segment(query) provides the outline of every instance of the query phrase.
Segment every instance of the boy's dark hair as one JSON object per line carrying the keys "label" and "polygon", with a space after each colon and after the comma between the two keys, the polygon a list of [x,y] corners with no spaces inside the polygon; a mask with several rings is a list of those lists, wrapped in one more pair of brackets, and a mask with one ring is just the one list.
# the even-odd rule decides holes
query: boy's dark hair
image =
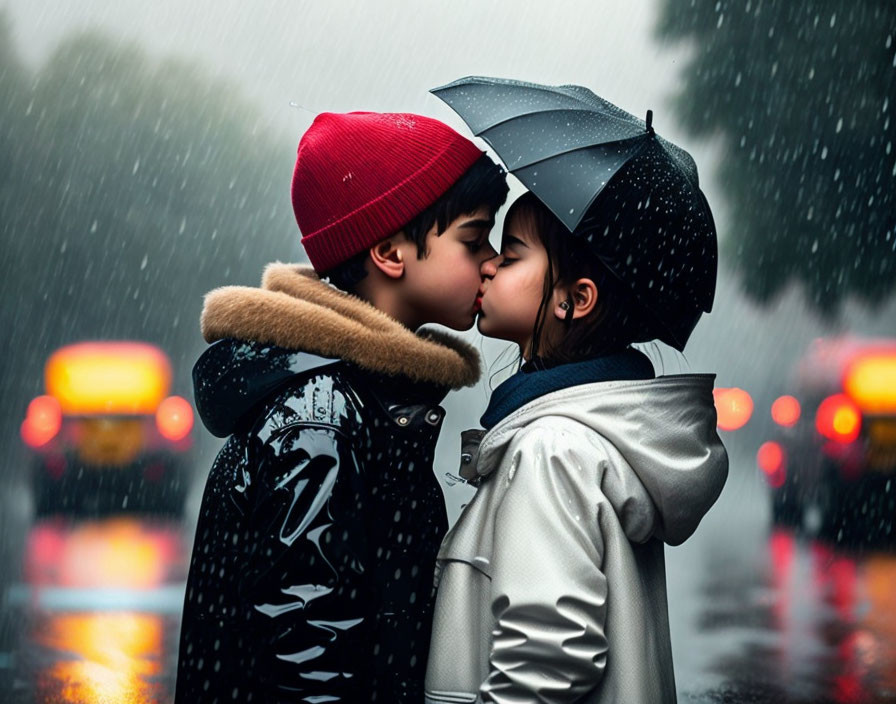
{"label": "boy's dark hair", "polygon": [[[637,302],[627,286],[605,266],[585,239],[571,233],[555,215],[530,192],[525,194],[514,203],[507,217],[508,223],[517,218],[527,218],[548,254],[548,265],[543,286],[542,300],[537,315],[530,349],[525,351],[527,356],[539,366],[552,366],[586,359],[623,350],[632,343],[657,338],[655,321],[652,315]],[[558,343],[547,348],[543,336],[544,326],[550,311],[553,290],[558,283],[571,284],[580,278],[590,278],[598,288],[598,301],[593,311],[587,316],[577,319],[568,318],[565,322],[565,333]]]}
{"label": "boy's dark hair", "polygon": [[[441,235],[456,218],[471,213],[483,205],[488,207],[492,215],[504,204],[509,189],[505,179],[506,172],[487,155],[483,154],[441,197],[401,228],[407,238],[416,244],[419,260],[426,257],[426,236],[435,224],[437,235]],[[345,292],[353,293],[356,287],[368,274],[365,265],[369,253],[365,250],[336,267],[320,275],[328,281]]]}

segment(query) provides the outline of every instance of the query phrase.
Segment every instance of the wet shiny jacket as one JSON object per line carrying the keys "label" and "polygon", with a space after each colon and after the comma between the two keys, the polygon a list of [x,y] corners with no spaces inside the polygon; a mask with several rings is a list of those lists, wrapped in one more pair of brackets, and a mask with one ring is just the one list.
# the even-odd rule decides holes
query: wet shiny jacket
{"label": "wet shiny jacket", "polygon": [[439,587],[426,685],[426,704],[474,702],[563,704],[656,704],[676,701],[665,582],[664,542],[675,546],[689,537],[722,490],[727,474],[727,455],[718,436],[710,375],[679,375],[647,380],[582,384],[544,395],[507,416],[483,437],[474,471],[482,479],[478,491],[444,541],[438,557]]}
{"label": "wet shiny jacket", "polygon": [[[371,370],[371,360],[324,357],[304,350],[319,349],[321,327],[312,310],[296,311],[302,323],[299,339],[278,335],[287,347],[271,344],[246,318],[221,324],[216,312],[247,307],[255,319],[257,291],[284,293],[275,276],[265,275],[265,289],[227,290],[225,298],[209,298],[203,327],[209,338],[212,325],[243,332],[244,339],[224,338],[211,345],[194,368],[196,404],[205,425],[215,435],[228,438],[210,472],[202,502],[186,592],[178,669],[176,701],[341,702],[420,702],[430,634],[435,556],[447,526],[443,499],[431,466],[443,414],[439,403],[453,382],[443,378],[414,378]],[[301,302],[327,303],[325,316],[346,302],[306,272],[277,271],[289,282],[286,292]],[[425,357],[430,346],[445,345],[387,326]],[[371,313],[353,298],[353,320]],[[409,355],[407,346],[390,354]]]}

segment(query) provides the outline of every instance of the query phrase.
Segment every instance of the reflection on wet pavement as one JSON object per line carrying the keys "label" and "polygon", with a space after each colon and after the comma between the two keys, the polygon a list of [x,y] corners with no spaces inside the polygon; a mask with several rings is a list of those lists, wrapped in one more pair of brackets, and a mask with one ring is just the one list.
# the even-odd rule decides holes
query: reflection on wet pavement
{"label": "reflection on wet pavement", "polygon": [[8,695],[15,703],[130,704],[153,704],[170,701],[173,696],[174,661],[187,558],[181,525],[175,522],[122,517],[76,522],[59,518],[42,520],[33,525],[25,540],[24,583],[8,588],[7,604],[21,612],[19,643],[14,655],[15,679]]}
{"label": "reflection on wet pavement", "polygon": [[[768,527],[766,493],[750,494],[750,485],[739,477],[693,538],[682,547],[667,550],[670,613],[679,701],[685,704],[740,702],[787,704],[838,704],[896,702],[896,554],[841,547]],[[3,637],[17,637],[8,662],[0,664],[7,681],[0,683],[1,699],[19,704],[72,702],[76,704],[162,704],[172,699],[187,554],[180,523],[153,521],[143,517],[80,522],[44,521],[35,524],[23,538],[25,581],[6,589],[5,609],[17,615]]]}
{"label": "reflection on wet pavement", "polygon": [[[673,623],[673,641],[680,702],[742,702],[797,704],[896,702],[896,556],[890,553],[844,548],[779,529],[766,529],[754,514],[740,526],[737,508],[731,508],[725,530],[704,531],[687,551],[672,550],[667,557],[670,569],[670,611],[687,599]],[[695,571],[694,560],[705,564]],[[749,510],[755,514],[757,505],[751,502]]]}
{"label": "reflection on wet pavement", "polygon": [[117,702],[123,704],[150,704],[166,700],[162,684],[157,681],[162,671],[163,622],[159,615],[126,613],[59,614],[37,619],[35,623],[35,645],[46,650],[53,663],[47,668],[38,672],[34,690],[38,702],[70,702],[74,704],[94,704],[102,702]]}

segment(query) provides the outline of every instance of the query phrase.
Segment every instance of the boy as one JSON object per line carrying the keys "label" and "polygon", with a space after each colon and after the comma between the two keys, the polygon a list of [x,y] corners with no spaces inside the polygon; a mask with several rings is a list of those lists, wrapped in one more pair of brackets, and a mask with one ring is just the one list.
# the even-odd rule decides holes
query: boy
{"label": "boy", "polygon": [[437,120],[409,114],[324,114],[317,117],[300,142],[292,186],[293,206],[313,270],[275,263],[266,269],[261,288],[227,287],[209,293],[202,316],[203,335],[211,344],[193,371],[197,408],[207,428],[218,437],[230,436],[211,469],[202,503],[186,593],[178,666],[176,701],[421,702],[431,624],[434,561],[448,521],[431,462],[444,410],[437,405],[448,390],[475,383],[480,373],[476,351],[448,335],[412,332],[425,322],[469,329],[477,312],[481,262],[496,254],[486,239],[507,193],[504,172],[471,142]]}

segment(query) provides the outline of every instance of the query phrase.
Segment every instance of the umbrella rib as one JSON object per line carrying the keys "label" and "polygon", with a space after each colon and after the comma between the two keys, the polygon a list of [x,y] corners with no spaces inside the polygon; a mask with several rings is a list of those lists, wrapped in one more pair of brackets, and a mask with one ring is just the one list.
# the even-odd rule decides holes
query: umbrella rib
{"label": "umbrella rib", "polygon": [[[505,118],[486,127],[475,133],[476,136],[482,136],[485,131],[493,129],[506,123],[524,117],[569,111],[593,114],[599,116],[603,119],[608,119],[613,120],[625,126],[632,126],[632,122],[625,120],[620,117],[605,113],[601,113],[585,105],[581,108],[571,107],[544,109],[533,110],[529,112],[519,113],[513,115]],[[457,113],[464,119],[462,113]],[[634,120],[638,119],[633,117]]]}
{"label": "umbrella rib", "polygon": [[[530,167],[557,157],[563,155],[594,148],[595,147],[608,147],[638,140],[642,142],[641,147],[626,159],[626,161],[634,157],[643,149],[647,141],[642,139],[647,133],[644,134],[604,143],[579,146],[577,147],[555,152],[530,162],[517,166],[512,167],[507,163],[507,167],[511,172]],[[487,137],[483,136],[484,139],[491,144]]]}

